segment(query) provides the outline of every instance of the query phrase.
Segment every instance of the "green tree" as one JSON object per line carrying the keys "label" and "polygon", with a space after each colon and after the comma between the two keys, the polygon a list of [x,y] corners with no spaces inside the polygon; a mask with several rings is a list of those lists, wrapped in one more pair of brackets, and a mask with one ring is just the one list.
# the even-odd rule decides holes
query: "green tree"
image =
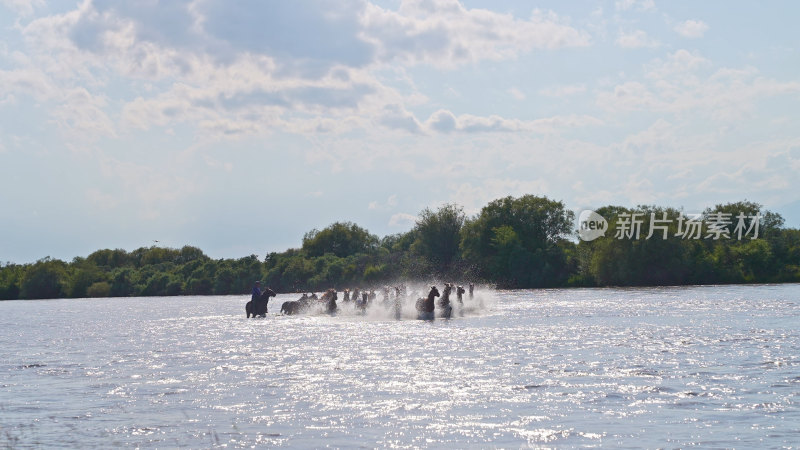
{"label": "green tree", "polygon": [[119,268],[127,265],[131,263],[128,253],[124,250],[120,249],[111,250],[107,248],[102,250],[98,250],[89,255],[86,259],[88,263],[98,267],[103,267],[111,269]]}
{"label": "green tree", "polygon": [[252,255],[236,260],[232,265],[236,275],[231,287],[231,294],[242,294],[250,292],[254,281],[263,279],[263,266],[256,255]]}
{"label": "green tree", "polygon": [[107,281],[102,281],[93,283],[87,290],[87,296],[94,298],[102,297],[106,297],[110,296],[111,286]]}
{"label": "green tree", "polygon": [[562,242],[571,235],[575,215],[564,207],[563,203],[543,197],[525,195],[519,198],[507,197],[493,201],[483,208],[479,215],[465,224],[461,234],[461,250],[466,261],[477,267],[478,274],[484,278],[511,287],[533,287],[563,285],[570,275]]}
{"label": "green tree", "polygon": [[528,280],[532,263],[532,255],[523,246],[522,241],[512,227],[508,225],[493,228],[493,236],[490,241],[493,251],[488,269],[498,283],[502,286],[528,285]]}
{"label": "green tree", "polygon": [[214,293],[217,295],[226,295],[231,294],[236,275],[234,271],[229,267],[224,267],[217,271],[214,283]]}
{"label": "green tree", "polygon": [[300,255],[291,257],[281,277],[281,285],[284,289],[288,289],[289,292],[293,292],[300,288],[305,287],[308,281],[314,274],[314,268],[312,262]]}
{"label": "green tree", "polygon": [[461,238],[460,234],[465,222],[465,214],[462,207],[454,204],[445,204],[435,211],[425,208],[420,214],[414,229],[416,239],[411,247],[414,252],[426,258],[441,273],[447,273],[454,260],[459,254],[459,247]]}
{"label": "green tree", "polygon": [[381,239],[380,244],[381,247],[386,249],[391,253],[400,253],[409,251],[411,247],[418,238],[418,233],[416,228],[407,232],[388,235]]}
{"label": "green tree", "polygon": [[159,273],[154,273],[148,278],[140,291],[139,295],[144,296],[160,296],[164,294],[169,278],[167,274]]}
{"label": "green tree", "polygon": [[779,282],[800,281],[800,230],[796,229],[782,229],[778,235],[769,239],[771,252],[773,256],[773,280]]}
{"label": "green tree", "polygon": [[[605,237],[591,242],[580,242],[578,246],[588,250],[591,262],[588,268],[593,279],[600,285],[662,285],[683,284],[687,282],[691,274],[688,258],[693,248],[693,240],[683,240],[675,236],[678,231],[676,218],[680,215],[678,210],[647,205],[629,209],[613,206],[604,207],[596,211],[610,223]],[[630,232],[630,237],[621,233]],[[648,239],[652,228],[653,234]]]}
{"label": "green tree", "polygon": [[9,300],[19,298],[21,278],[23,278],[24,270],[23,266],[14,264],[8,264],[4,265],[0,265],[0,300]]}
{"label": "green tree", "polygon": [[734,257],[737,261],[737,267],[741,273],[742,281],[748,282],[771,281],[775,273],[773,270],[773,255],[769,242],[763,239],[748,240],[740,245],[732,246],[732,250]]}
{"label": "green tree", "polygon": [[126,297],[132,295],[135,289],[133,281],[134,272],[134,268],[123,268],[113,272],[111,276],[111,286],[109,295],[113,297]]}
{"label": "green tree", "polygon": [[379,241],[377,236],[370,234],[366,229],[362,228],[351,222],[337,222],[320,231],[315,229],[307,232],[303,239],[302,249],[311,257],[317,257],[329,253],[339,257],[345,257],[353,254],[372,252],[378,245]]}
{"label": "green tree", "polygon": [[[770,238],[776,236],[780,231],[784,223],[784,219],[779,214],[763,209],[762,205],[758,203],[745,200],[743,201],[715,205],[715,207],[706,209],[703,213],[704,220],[708,220],[713,214],[725,214],[730,223],[726,228],[730,237],[738,240],[738,235],[735,230],[739,222],[739,215],[743,216],[741,220],[745,226],[742,235],[752,225],[752,221],[751,217],[758,215],[760,217],[758,225],[758,233],[760,238]],[[749,237],[753,236],[752,231]]]}
{"label": "green tree", "polygon": [[36,299],[59,298],[64,296],[64,285],[66,278],[66,265],[63,261],[50,259],[49,257],[38,261],[27,269],[22,280],[20,292],[20,296],[25,299]]}
{"label": "green tree", "polygon": [[176,256],[176,264],[184,264],[195,261],[202,261],[200,262],[208,261],[210,258],[204,254],[202,250],[196,247],[190,246],[187,245],[181,248]]}
{"label": "green tree", "polygon": [[372,265],[367,266],[364,271],[363,280],[364,282],[369,284],[379,282],[384,280],[388,278],[390,274],[386,265],[381,264],[376,266]]}
{"label": "green tree", "polygon": [[314,268],[313,275],[308,281],[308,286],[315,290],[320,290],[339,285],[344,281],[343,276],[345,264],[345,259],[337,257],[330,253],[328,253],[323,256],[311,259]]}
{"label": "green tree", "polygon": [[[97,281],[102,281],[104,277],[103,273],[96,267],[92,266],[83,266],[85,267],[74,268],[72,275],[67,279],[66,293],[68,297],[75,298],[79,298],[86,297],[88,288]],[[73,267],[75,264],[73,261]]]}

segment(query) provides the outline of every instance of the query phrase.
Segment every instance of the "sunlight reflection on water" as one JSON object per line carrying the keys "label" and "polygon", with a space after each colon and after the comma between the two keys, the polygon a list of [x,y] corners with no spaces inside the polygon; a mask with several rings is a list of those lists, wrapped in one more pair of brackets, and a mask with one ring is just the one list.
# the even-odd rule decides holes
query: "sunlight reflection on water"
{"label": "sunlight reflection on water", "polygon": [[407,304],[399,321],[387,310],[362,316],[345,304],[339,316],[276,316],[282,302],[296,297],[284,294],[270,302],[270,315],[263,319],[244,319],[245,297],[138,298],[0,303],[0,442],[6,446],[233,446],[320,446],[453,447],[586,446],[681,447],[693,445],[724,447],[774,447],[793,445],[800,440],[800,416],[797,403],[800,384],[799,286],[719,286],[682,288],[479,291],[464,317],[430,322],[414,320],[413,301]]}

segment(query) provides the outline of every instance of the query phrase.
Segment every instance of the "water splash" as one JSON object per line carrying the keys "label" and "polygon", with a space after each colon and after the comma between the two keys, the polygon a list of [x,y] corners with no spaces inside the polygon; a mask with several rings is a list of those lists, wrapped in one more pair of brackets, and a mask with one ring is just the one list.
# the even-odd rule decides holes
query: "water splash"
{"label": "water splash", "polygon": [[[406,295],[397,296],[393,284],[386,289],[367,289],[375,294],[375,298],[367,303],[366,307],[360,307],[358,301],[354,300],[344,301],[344,291],[338,291],[337,310],[335,314],[328,314],[324,303],[311,301],[309,308],[300,315],[315,316],[332,316],[347,320],[368,320],[372,321],[393,320],[418,320],[418,312],[416,308],[417,299],[426,297],[431,286],[436,285],[435,282],[418,282],[404,283]],[[462,302],[458,302],[455,290],[450,297],[450,303],[453,309],[451,319],[489,315],[497,301],[497,291],[488,286],[476,285],[471,297],[466,287]],[[299,294],[281,294],[269,303],[269,312],[276,313],[280,311],[280,305],[285,301],[298,300]],[[443,312],[437,300],[435,317],[441,320]],[[439,283],[440,293],[443,289],[443,283]]]}

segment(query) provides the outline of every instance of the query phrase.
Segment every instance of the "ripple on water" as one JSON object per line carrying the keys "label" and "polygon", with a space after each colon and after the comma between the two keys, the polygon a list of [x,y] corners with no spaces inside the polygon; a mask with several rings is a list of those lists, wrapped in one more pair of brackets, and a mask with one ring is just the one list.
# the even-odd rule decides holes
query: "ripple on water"
{"label": "ripple on water", "polygon": [[[416,321],[412,301],[403,306],[401,320],[395,320],[393,310],[377,308],[364,316],[345,304],[337,316],[243,318],[244,297],[195,297],[160,299],[51,300],[59,315],[42,322],[31,321],[31,302],[1,302],[0,328],[16,345],[0,347],[0,444],[12,447],[67,446],[310,447],[335,446],[450,447],[589,446],[668,447],[777,447],[794,445],[800,433],[798,403],[800,337],[797,330],[800,290],[797,285],[766,286],[508,291],[479,290],[479,297],[467,303],[460,318],[430,322]],[[272,313],[293,296],[281,295],[270,303]]]}

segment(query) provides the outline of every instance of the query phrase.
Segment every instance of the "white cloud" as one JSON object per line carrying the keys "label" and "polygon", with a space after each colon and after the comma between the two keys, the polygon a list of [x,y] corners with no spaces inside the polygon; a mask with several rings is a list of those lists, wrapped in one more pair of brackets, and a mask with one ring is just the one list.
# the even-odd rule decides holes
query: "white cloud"
{"label": "white cloud", "polygon": [[101,137],[112,137],[116,135],[114,124],[104,110],[107,104],[107,99],[101,95],[93,95],[83,87],[79,87],[63,91],[61,104],[54,108],[52,114],[64,134],[71,135],[72,139],[91,141]]}
{"label": "white cloud", "polygon": [[645,77],[656,80],[670,78],[677,78],[683,80],[692,80],[701,70],[712,66],[711,61],[696,52],[690,52],[684,49],[680,49],[670,54],[669,54],[665,60],[658,58],[645,65]]}
{"label": "white cloud", "polygon": [[58,89],[49,76],[40,69],[33,67],[27,67],[10,70],[0,70],[0,98],[25,94],[29,95],[38,101],[45,101],[58,95]]}
{"label": "white cloud", "polygon": [[490,201],[508,196],[520,196],[528,194],[541,195],[546,195],[550,188],[549,183],[543,179],[524,180],[507,178],[484,178],[475,182],[451,183],[448,187],[451,192],[451,201],[463,206],[467,214],[475,214]]}
{"label": "white cloud", "polygon": [[524,100],[527,96],[520,90],[518,88],[512,87],[507,90],[507,91],[511,96],[517,100]]}
{"label": "white cloud", "polygon": [[370,210],[389,210],[394,208],[397,204],[397,194],[392,194],[394,195],[389,196],[385,202],[373,201],[369,203],[368,208]]}
{"label": "white cloud", "polygon": [[699,38],[703,37],[705,33],[709,28],[707,24],[700,20],[687,20],[680,23],[675,26],[674,29],[678,34],[685,38]]}
{"label": "white cloud", "polygon": [[406,229],[415,225],[418,217],[414,215],[406,213],[396,213],[391,216],[388,223],[390,227]]}
{"label": "white cloud", "polygon": [[397,129],[406,131],[412,133],[418,133],[422,132],[422,126],[413,114],[409,112],[399,105],[386,105],[383,110],[381,115],[378,120],[380,124],[391,129]]}
{"label": "white cloud", "polygon": [[37,9],[42,8],[45,4],[45,0],[0,0],[0,4],[15,12],[24,17],[31,16]]}
{"label": "white cloud", "polygon": [[598,94],[597,102],[600,107],[613,111],[647,109],[657,110],[662,108],[662,101],[654,94],[649,89],[645,84],[637,81],[628,81],[614,87],[613,92],[602,92]]}
{"label": "white cloud", "polygon": [[470,114],[463,114],[458,117],[456,126],[458,130],[466,132],[512,132],[525,130],[526,122],[518,119],[505,118],[497,115],[483,116],[477,116]]}
{"label": "white cloud", "polygon": [[537,49],[589,46],[589,33],[575,29],[553,12],[534,11],[528,21],[484,9],[469,9],[454,0],[404,0],[397,10],[386,9],[362,0],[351,0],[345,3],[329,1],[314,2],[297,1],[291,7],[270,2],[235,5],[219,1],[193,2],[177,1],[166,4],[84,3],[79,9],[68,14],[40,20],[35,28],[48,29],[81,50],[113,57],[128,57],[128,69],[149,76],[155,76],[167,70],[190,70],[192,56],[205,55],[219,65],[244,55],[271,57],[281,74],[303,78],[319,78],[337,66],[364,68],[372,64],[401,61],[450,67],[483,59],[497,60],[516,57],[519,53]]}
{"label": "white cloud", "polygon": [[119,205],[119,199],[113,195],[103,192],[98,189],[94,188],[90,188],[85,192],[87,197],[95,208],[99,208],[107,211],[113,209]]}
{"label": "white cloud", "polygon": [[654,0],[616,0],[615,5],[616,9],[620,11],[625,11],[633,9],[643,11],[650,11],[655,10],[655,4]]}
{"label": "white cloud", "polygon": [[207,166],[216,169],[221,169],[230,174],[233,170],[233,164],[229,162],[223,162],[206,155],[202,157]]}
{"label": "white cloud", "polygon": [[660,46],[660,43],[656,40],[651,38],[642,30],[636,30],[631,32],[626,32],[620,31],[617,40],[615,41],[617,45],[623,48],[637,49],[638,48],[652,48]]}
{"label": "white cloud", "polygon": [[554,86],[540,90],[538,94],[550,97],[563,97],[570,96],[586,92],[587,89],[585,84],[579,83],[580,84],[562,85]]}
{"label": "white cloud", "polygon": [[379,48],[378,57],[381,61],[403,61],[413,64],[422,62],[442,67],[451,67],[483,59],[496,60],[512,58],[520,54],[535,49],[548,49],[589,46],[590,40],[588,33],[576,29],[563,22],[555,13],[534,11],[529,20],[519,20],[510,15],[482,9],[468,9],[455,0],[404,0],[397,11],[387,10],[369,3],[364,16],[365,36]]}
{"label": "white cloud", "polygon": [[626,81],[615,86],[612,91],[601,91],[597,97],[597,105],[609,111],[648,111],[662,113],[703,112],[705,116],[721,121],[740,120],[752,112],[758,103],[770,97],[800,94],[800,82],[770,79],[760,76],[757,69],[748,67],[742,69],[720,68],[713,72],[708,70],[712,65],[710,61],[699,55],[678,49],[665,60],[658,59],[645,66],[645,81]]}
{"label": "white cloud", "polygon": [[431,132],[448,133],[454,132],[475,133],[498,132],[518,132],[553,133],[566,128],[571,128],[598,125],[603,124],[602,120],[586,115],[556,116],[542,119],[528,120],[511,119],[495,115],[487,116],[478,116],[467,114],[456,116],[448,110],[438,110],[432,114],[424,124],[425,128]]}
{"label": "white cloud", "polygon": [[[403,1],[397,10],[390,10],[359,0],[349,2],[346,15],[337,2],[322,2],[307,10],[268,3],[249,9],[212,1],[200,3],[178,2],[132,6],[127,4],[85,1],[71,12],[32,20],[23,31],[32,50],[30,67],[36,66],[39,73],[0,73],[0,78],[17,77],[4,85],[17,92],[26,89],[64,105],[52,109],[65,132],[113,136],[118,126],[127,131],[188,124],[206,137],[219,138],[265,134],[277,129],[293,132],[346,132],[376,122],[384,127],[413,133],[458,131],[475,132],[536,130],[539,125],[496,116],[461,115],[456,125],[454,116],[434,115],[424,125],[406,108],[427,101],[413,90],[405,94],[381,81],[375,72],[388,64],[428,64],[438,67],[453,67],[482,60],[511,59],[526,51],[589,45],[589,36],[552,12],[534,11],[528,20],[483,9],[470,9],[453,0]],[[135,96],[113,103],[103,102],[109,79],[121,76]],[[81,113],[73,119],[64,113],[76,104],[53,94],[61,90],[82,90],[92,101],[79,104]],[[281,34],[268,24],[278,20],[281,30],[314,29],[314,35]],[[525,99],[523,91],[513,88],[508,92],[517,99]]]}
{"label": "white cloud", "polygon": [[457,130],[457,120],[454,114],[447,110],[438,110],[430,116],[426,123],[426,127],[429,129],[440,132],[447,133]]}
{"label": "white cloud", "polygon": [[[181,201],[199,192],[201,188],[200,182],[175,173],[168,167],[155,166],[116,159],[105,155],[98,155],[98,162],[102,176],[113,181],[113,185],[122,188],[126,194],[123,199],[113,205],[122,205],[136,212],[136,220],[153,221],[165,216],[170,216]],[[105,196],[93,194],[90,189],[88,193],[90,200],[109,206],[108,200]]]}
{"label": "white cloud", "polygon": [[627,199],[632,204],[652,204],[658,201],[659,197],[654,185],[650,178],[643,174],[637,173],[629,174],[623,186],[622,191]]}

